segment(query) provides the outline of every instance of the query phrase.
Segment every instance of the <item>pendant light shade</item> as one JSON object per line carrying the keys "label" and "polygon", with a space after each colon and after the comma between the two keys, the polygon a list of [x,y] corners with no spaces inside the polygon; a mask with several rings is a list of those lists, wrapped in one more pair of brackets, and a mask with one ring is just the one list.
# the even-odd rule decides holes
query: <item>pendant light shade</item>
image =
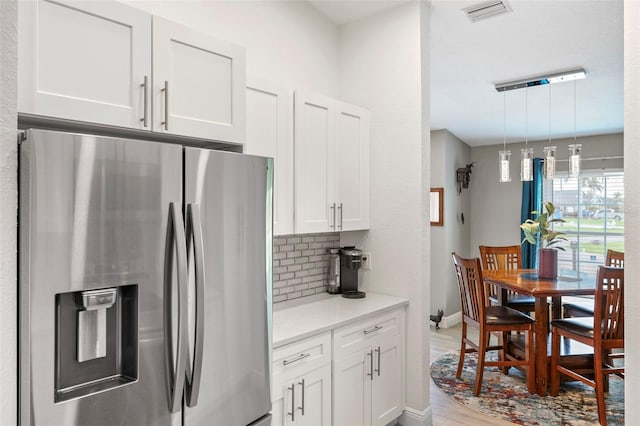
{"label": "pendant light shade", "polygon": [[533,181],[533,148],[526,147],[521,149],[521,181]]}
{"label": "pendant light shade", "polygon": [[521,148],[521,181],[533,181],[533,148],[528,148],[528,98],[527,94],[528,94],[527,88],[525,88],[525,148]]}
{"label": "pendant light shade", "polygon": [[580,156],[582,144],[571,144],[568,146],[569,154],[569,177],[573,178],[577,178],[580,174],[581,164],[581,160]]}
{"label": "pendant light shade", "polygon": [[555,156],[557,147],[555,146],[545,146],[544,149],[545,156],[544,165],[544,177],[547,179],[555,179],[555,172],[556,166],[555,162],[556,160]]}
{"label": "pendant light shade", "polygon": [[570,144],[568,147],[569,153],[569,177],[575,178],[579,177],[581,168],[580,159],[581,149],[582,145],[575,143],[577,135],[577,122],[576,91],[576,83],[574,80],[574,144]]}
{"label": "pendant light shade", "polygon": [[503,92],[503,150],[499,151],[499,183],[511,182],[510,166],[511,151],[506,149],[506,94],[507,93]]}
{"label": "pendant light shade", "polygon": [[511,181],[510,169],[510,165],[511,151],[509,150],[500,150],[499,153],[499,182],[502,183]]}

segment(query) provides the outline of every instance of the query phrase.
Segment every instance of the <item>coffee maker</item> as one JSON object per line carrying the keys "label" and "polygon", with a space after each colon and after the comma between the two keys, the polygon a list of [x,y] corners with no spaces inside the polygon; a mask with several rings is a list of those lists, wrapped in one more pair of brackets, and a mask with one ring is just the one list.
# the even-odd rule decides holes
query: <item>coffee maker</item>
{"label": "coffee maker", "polygon": [[362,251],[352,246],[348,246],[340,249],[340,273],[341,289],[343,297],[352,299],[363,298],[365,297],[366,293],[358,290],[358,271],[361,265],[362,255]]}

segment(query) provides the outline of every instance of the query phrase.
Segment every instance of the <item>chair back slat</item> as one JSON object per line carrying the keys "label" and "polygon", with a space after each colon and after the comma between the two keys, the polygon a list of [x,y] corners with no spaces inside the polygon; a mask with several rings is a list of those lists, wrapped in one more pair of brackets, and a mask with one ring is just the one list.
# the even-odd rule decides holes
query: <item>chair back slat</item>
{"label": "chair back slat", "polygon": [[607,251],[605,265],[614,267],[623,268],[624,266],[624,252],[615,251],[610,249]]}
{"label": "chair back slat", "polygon": [[[482,267],[485,270],[504,270],[519,269],[521,264],[521,245],[503,246],[486,246],[482,245],[478,247],[481,255]],[[499,300],[498,295],[499,290],[496,286],[492,285],[488,287],[488,293],[487,297],[492,297]],[[508,292],[509,296],[510,297],[514,296],[514,292]]]}
{"label": "chair back slat", "polygon": [[487,246],[481,245],[479,247],[481,255],[483,269],[490,270],[519,269],[521,261],[521,249],[520,245],[506,246]]}
{"label": "chair back slat", "polygon": [[600,337],[601,340],[623,339],[624,335],[624,269],[615,267],[599,266],[597,280],[595,300],[600,301],[600,309],[596,309],[594,313],[594,331],[596,338]]}
{"label": "chair back slat", "polygon": [[480,262],[478,258],[470,259],[465,259],[452,252],[452,256],[460,292],[462,309],[463,316],[467,317],[481,324],[485,314],[485,308],[487,297],[485,294],[485,290]]}

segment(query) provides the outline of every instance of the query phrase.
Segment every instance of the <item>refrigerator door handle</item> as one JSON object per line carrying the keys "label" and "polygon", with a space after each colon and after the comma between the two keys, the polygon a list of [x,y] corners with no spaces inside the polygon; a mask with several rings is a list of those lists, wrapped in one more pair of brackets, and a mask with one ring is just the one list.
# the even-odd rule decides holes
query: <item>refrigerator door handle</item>
{"label": "refrigerator door handle", "polygon": [[187,252],[190,252],[190,247],[192,240],[194,247],[194,263],[196,291],[195,292],[195,325],[194,354],[193,358],[189,357],[194,362],[191,369],[187,364],[187,378],[186,397],[188,407],[192,407],[197,406],[200,387],[203,360],[204,330],[205,323],[204,318],[204,299],[205,265],[204,261],[202,224],[200,218],[199,206],[196,204],[187,204]]}
{"label": "refrigerator door handle", "polygon": [[[173,414],[181,410],[185,375],[187,332],[186,334],[187,314],[187,285],[188,279],[187,256],[185,234],[181,211],[176,209],[175,203],[170,203],[166,244],[164,298],[164,325],[165,347],[165,377],[167,381],[167,390],[169,409]],[[172,298],[173,282],[172,284],[174,252],[174,242],[175,244],[175,255],[177,270],[178,300],[176,348],[176,361],[174,365],[173,342],[173,321]]]}

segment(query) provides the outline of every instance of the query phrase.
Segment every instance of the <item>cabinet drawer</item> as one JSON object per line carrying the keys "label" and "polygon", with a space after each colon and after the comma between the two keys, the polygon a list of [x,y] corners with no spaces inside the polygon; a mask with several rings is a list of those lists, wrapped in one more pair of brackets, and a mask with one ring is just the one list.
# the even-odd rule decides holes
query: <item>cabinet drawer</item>
{"label": "cabinet drawer", "polygon": [[359,350],[371,344],[371,341],[376,340],[381,337],[397,335],[400,333],[400,326],[402,311],[398,310],[387,313],[362,321],[339,328],[334,330],[335,354],[348,353]]}
{"label": "cabinet drawer", "polygon": [[274,380],[280,376],[286,376],[300,374],[300,370],[307,371],[331,362],[331,332],[326,332],[321,334],[280,347],[273,351],[273,374]]}

